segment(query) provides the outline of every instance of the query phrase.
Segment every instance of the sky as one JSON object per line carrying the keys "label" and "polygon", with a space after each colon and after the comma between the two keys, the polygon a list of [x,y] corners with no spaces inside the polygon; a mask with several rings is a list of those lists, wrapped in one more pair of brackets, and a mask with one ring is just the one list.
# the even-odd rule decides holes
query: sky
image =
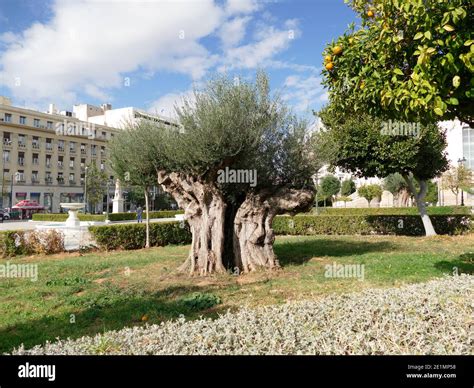
{"label": "sky", "polygon": [[173,116],[173,107],[185,97],[192,98],[193,90],[201,88],[209,78],[217,74],[225,74],[233,79],[253,80],[258,69],[264,69],[269,76],[273,93],[279,93],[296,114],[309,117],[312,111],[321,108],[327,100],[327,95],[321,84],[322,52],[326,44],[341,35],[350,23],[356,21],[355,13],[341,0],[283,0],[277,1],[235,0],[0,0],[0,94],[11,98],[14,105],[46,111],[49,103],[54,103],[62,110],[72,110],[72,104],[87,103],[94,104],[111,103],[114,108],[132,106],[168,116]]}

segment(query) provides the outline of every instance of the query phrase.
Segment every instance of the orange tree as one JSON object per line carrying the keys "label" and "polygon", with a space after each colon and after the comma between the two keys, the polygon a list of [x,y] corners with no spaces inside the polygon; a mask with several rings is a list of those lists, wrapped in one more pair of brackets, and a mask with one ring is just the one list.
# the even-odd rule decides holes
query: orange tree
{"label": "orange tree", "polygon": [[361,16],[361,25],[357,30],[352,24],[348,31],[326,47],[324,54],[324,84],[328,89],[333,113],[338,114],[352,109],[386,119],[410,121],[425,124],[456,118],[474,125],[473,103],[474,91],[474,41],[472,37],[472,27],[474,23],[473,2],[469,0],[345,0]]}

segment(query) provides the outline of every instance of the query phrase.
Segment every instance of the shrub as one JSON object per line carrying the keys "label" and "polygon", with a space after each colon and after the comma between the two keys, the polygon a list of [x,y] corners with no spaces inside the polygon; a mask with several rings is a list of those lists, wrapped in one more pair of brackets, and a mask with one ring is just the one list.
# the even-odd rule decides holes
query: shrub
{"label": "shrub", "polygon": [[181,304],[185,307],[191,310],[198,311],[205,310],[215,306],[221,303],[221,299],[217,296],[213,294],[209,293],[204,293],[196,292],[181,299]]}
{"label": "shrub", "polygon": [[52,230],[40,231],[36,231],[28,232],[25,236],[24,242],[26,251],[31,253],[44,254],[53,254],[63,252],[65,251],[64,242],[64,234],[56,230]]}
{"label": "shrub", "polygon": [[[35,221],[39,221],[60,222],[64,222],[68,218],[68,214],[62,213],[35,213],[32,218]],[[78,217],[80,221],[105,221],[105,215],[100,215],[88,214],[78,213]]]}
{"label": "shrub", "polygon": [[40,231],[34,230],[36,231],[6,231],[0,232],[0,257],[9,257],[27,254],[51,254],[63,252],[65,250],[64,245],[64,235],[56,230]]}
{"label": "shrub", "polygon": [[[396,235],[419,236],[424,235],[424,229],[420,216],[412,215],[351,215],[347,216],[335,215],[316,216],[312,215],[303,216],[303,215],[293,217],[285,216],[275,217],[273,224],[274,232],[279,235],[316,235],[320,234],[339,235],[366,235],[370,234],[387,235]],[[445,216],[435,215],[431,217],[435,229],[438,234],[460,234],[469,232],[473,227],[473,223],[471,217],[466,215],[461,215]]]}
{"label": "shrub", "polygon": [[[95,239],[98,246],[102,249],[108,250],[121,249],[129,250],[130,249],[139,249],[145,247],[146,235],[146,223],[134,224],[107,225],[105,226],[93,226],[88,228]],[[191,234],[187,223],[171,222],[150,223],[150,246],[162,246],[170,244],[186,244],[191,242]]]}
{"label": "shrub", "polygon": [[[185,213],[181,210],[171,210],[167,211],[150,211],[150,219],[165,218],[172,218],[176,215]],[[109,213],[109,220],[112,221],[135,220],[137,216],[135,212],[131,213]],[[143,215],[143,219],[147,218],[146,217],[146,213],[144,211]]]}
{"label": "shrub", "polygon": [[0,234],[0,253],[1,257],[10,257],[20,255],[27,253],[26,251],[25,236],[25,231],[2,231]]}
{"label": "shrub", "polygon": [[[418,209],[415,207],[410,207],[372,208],[320,208],[318,210],[320,215],[419,215]],[[427,211],[429,215],[468,215],[472,213],[470,207],[462,206],[443,206],[441,207],[427,207]],[[312,211],[315,211],[314,207]]]}

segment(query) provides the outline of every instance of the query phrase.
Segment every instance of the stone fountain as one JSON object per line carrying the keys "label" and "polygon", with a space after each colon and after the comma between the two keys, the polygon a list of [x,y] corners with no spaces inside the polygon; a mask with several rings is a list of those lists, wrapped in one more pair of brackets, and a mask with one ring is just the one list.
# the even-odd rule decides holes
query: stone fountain
{"label": "stone fountain", "polygon": [[65,223],[65,226],[68,227],[72,228],[76,228],[80,227],[80,221],[78,217],[78,212],[85,207],[85,203],[60,203],[61,208],[67,209],[69,214],[69,216]]}
{"label": "stone fountain", "polygon": [[61,208],[68,210],[69,216],[65,222],[42,223],[36,226],[36,230],[48,230],[53,229],[60,232],[64,235],[65,250],[77,250],[84,246],[89,246],[92,242],[91,237],[88,231],[88,227],[92,225],[103,225],[104,222],[85,221],[81,222],[78,217],[78,212],[86,207],[84,203],[60,203]]}

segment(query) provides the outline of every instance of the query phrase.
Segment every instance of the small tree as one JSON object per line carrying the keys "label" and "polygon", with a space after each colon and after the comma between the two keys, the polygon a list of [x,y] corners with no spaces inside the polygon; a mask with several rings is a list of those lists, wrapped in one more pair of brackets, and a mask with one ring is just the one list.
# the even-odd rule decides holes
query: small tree
{"label": "small tree", "polygon": [[473,180],[473,174],[472,170],[462,164],[456,167],[454,166],[452,167],[442,175],[442,188],[450,190],[455,195],[456,201],[456,205],[458,205],[458,197],[460,190],[462,190],[469,192],[474,185]]}
{"label": "small tree", "polygon": [[103,183],[106,182],[108,177],[105,171],[100,170],[95,163],[92,163],[87,166],[86,183],[86,192],[87,202],[93,206],[94,212],[98,204],[102,202],[104,195],[106,192],[106,188]]}
{"label": "small tree", "polygon": [[156,181],[156,170],[153,164],[153,160],[146,139],[142,134],[153,130],[154,128],[150,122],[142,120],[137,123],[127,123],[126,127],[122,130],[121,134],[114,137],[109,143],[111,166],[114,171],[120,179],[134,186],[138,187],[142,190],[145,202],[146,222],[146,239],[145,248],[150,247],[149,208],[149,191]]}
{"label": "small tree", "polygon": [[348,206],[347,205],[347,202],[351,202],[352,200],[352,198],[348,196],[341,196],[337,198],[337,201],[343,201],[344,203],[344,207]]}
{"label": "small tree", "polygon": [[321,196],[326,199],[330,197],[333,202],[335,196],[338,194],[341,187],[341,184],[339,180],[335,176],[331,175],[325,175],[327,176],[323,177],[320,183],[319,187]]}
{"label": "small tree", "polygon": [[446,139],[445,132],[433,124],[420,127],[420,132],[415,136],[409,135],[387,134],[383,131],[385,122],[381,119],[364,114],[349,111],[344,114],[335,117],[327,107],[319,113],[327,129],[320,136],[332,138],[324,141],[329,144],[334,144],[334,152],[330,163],[354,174],[361,177],[385,177],[394,173],[400,173],[404,179],[410,192],[414,197],[427,235],[436,235],[431,220],[426,211],[426,197],[428,186],[427,182],[444,172],[448,164],[445,151],[446,145]]}
{"label": "small tree", "polygon": [[347,179],[343,181],[341,185],[341,195],[344,196],[349,196],[355,192],[356,192],[356,187],[355,182],[351,179]]}
{"label": "small tree", "polygon": [[358,195],[364,198],[368,201],[368,205],[370,208],[370,202],[375,198],[376,198],[380,199],[383,191],[381,186],[376,184],[371,184],[367,185],[362,185],[358,190]]}
{"label": "small tree", "polygon": [[395,173],[387,176],[383,181],[383,188],[388,191],[393,195],[399,206],[408,206],[408,202],[410,197],[409,189],[407,183],[401,174]]}

